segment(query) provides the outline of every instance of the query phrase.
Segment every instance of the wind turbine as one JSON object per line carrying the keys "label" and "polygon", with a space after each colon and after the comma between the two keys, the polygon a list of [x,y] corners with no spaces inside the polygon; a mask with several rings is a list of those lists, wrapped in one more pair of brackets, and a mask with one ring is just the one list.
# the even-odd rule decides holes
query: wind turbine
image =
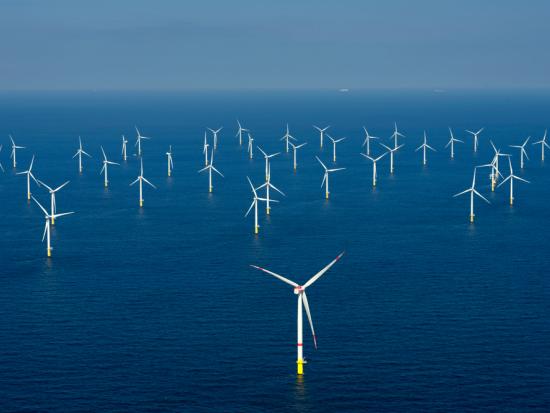
{"label": "wind turbine", "polygon": [[82,167],[82,156],[83,154],[91,158],[91,155],[90,155],[82,149],[82,144],[80,136],[79,137],[79,148],[73,157],[73,160],[77,155],[78,157],[78,167],[79,173],[82,173],[83,168]]}
{"label": "wind turbine", "polygon": [[114,165],[119,165],[118,163],[110,161],[107,158],[103,148],[101,145],[101,149],[103,156],[103,166],[99,174],[104,173],[104,186],[108,188],[108,166],[109,164]]}
{"label": "wind turbine", "polygon": [[394,139],[394,147],[395,149],[398,145],[398,143],[397,141],[399,137],[405,138],[405,135],[399,132],[398,131],[397,126],[395,121],[394,123],[394,131],[390,137],[390,139]]}
{"label": "wind turbine", "polygon": [[22,149],[26,148],[22,146],[17,146],[14,141],[11,135],[9,135],[10,139],[12,143],[12,149],[10,157],[13,159],[13,168],[16,168],[16,150],[18,149]]}
{"label": "wind turbine", "polygon": [[208,164],[208,149],[209,145],[207,141],[207,137],[206,132],[205,130],[204,135],[203,153],[205,156],[205,166],[209,165]]}
{"label": "wind turbine", "polygon": [[544,161],[545,159],[545,147],[550,149],[550,145],[546,142],[547,134],[547,130],[545,129],[544,135],[542,139],[539,141],[532,144],[533,145],[540,144],[541,146],[541,160]]}
{"label": "wind turbine", "polygon": [[318,161],[324,169],[324,174],[321,186],[321,189],[325,184],[325,198],[329,200],[329,173],[338,171],[346,169],[347,168],[338,168],[328,169],[320,159],[316,156],[316,157]]}
{"label": "wind turbine", "polygon": [[[405,144],[401,144],[393,148],[391,148],[388,146],[384,144],[380,143],[380,145],[384,147],[390,154],[390,173],[393,174],[394,172],[394,152],[395,152],[404,146],[405,146]],[[375,169],[376,169],[375,165],[374,168]],[[371,155],[366,154],[369,156]]]}
{"label": "wind turbine", "polygon": [[29,200],[31,199],[30,182],[31,178],[33,179],[38,186],[40,186],[40,184],[32,173],[32,169],[34,161],[34,154],[33,156],[28,170],[16,173],[18,174],[16,175],[23,175],[23,174],[27,175],[27,199]]}
{"label": "wind turbine", "polygon": [[212,132],[213,136],[213,149],[216,150],[217,148],[218,138],[218,134],[223,128],[224,127],[220,127],[220,128],[216,130],[209,128],[207,129],[210,130]]}
{"label": "wind turbine", "polygon": [[297,318],[297,375],[303,375],[303,366],[306,362],[303,356],[303,317],[302,306],[305,311],[308,319],[313,338],[314,345],[317,350],[317,342],[308,301],[306,293],[306,289],[316,281],[325,273],[343,256],[344,252],[341,252],[336,258],[320,271],[313,276],[302,286],[278,274],[263,268],[253,265],[250,266],[273,276],[293,287],[294,294],[298,295]]}
{"label": "wind turbine", "polygon": [[173,168],[172,152],[171,145],[169,146],[169,150],[170,151],[166,152],[167,158],[167,174],[169,178],[171,176],[171,172]]}
{"label": "wind turbine", "polygon": [[470,131],[471,130],[466,130],[466,132],[470,133],[473,137],[473,142],[474,152],[477,152],[478,146],[478,136],[484,129],[483,127],[476,132]]}
{"label": "wind turbine", "polygon": [[145,182],[155,189],[157,188],[143,176],[143,159],[140,159],[141,163],[140,175],[136,178],[136,180],[131,183],[130,182],[130,186],[134,185],[137,182],[139,182],[139,206],[143,208],[143,195],[142,197],[143,189],[143,182]]}
{"label": "wind turbine", "polygon": [[58,187],[54,189],[53,189],[46,184],[42,181],[38,180],[39,183],[47,188],[50,194],[51,202],[51,211],[50,215],[51,219],[51,224],[54,225],[55,223],[56,201],[56,192],[58,191],[68,184],[71,181],[67,181]]}
{"label": "wind turbine", "polygon": [[330,128],[330,126],[327,126],[323,128],[321,128],[317,126],[313,125],[313,127],[319,131],[320,135],[320,147],[322,150],[323,146],[324,136],[324,132]]}
{"label": "wind turbine", "polygon": [[[0,169],[3,171],[1,172],[5,172],[5,170],[1,162],[0,163]],[[0,144],[0,152],[2,151],[3,147],[4,146]]]}
{"label": "wind turbine", "polygon": [[433,151],[437,151],[434,148],[427,144],[427,138],[425,130],[424,133],[424,137],[423,144],[418,147],[415,151],[419,151],[421,148],[423,151],[423,165],[425,166],[427,163],[427,149],[429,149]]}
{"label": "wind turbine", "polygon": [[346,139],[345,137],[339,139],[335,139],[331,137],[331,136],[327,134],[327,137],[332,141],[333,145],[333,163],[337,162],[336,161],[336,144]]}
{"label": "wind turbine", "polygon": [[455,139],[451,128],[449,127],[450,136],[450,140],[449,141],[446,145],[445,148],[449,147],[450,145],[450,155],[451,159],[454,159],[454,144],[455,142],[464,143],[462,140],[456,139]]}
{"label": "wind turbine", "polygon": [[242,128],[241,124],[240,124],[239,120],[237,120],[238,126],[238,130],[236,136],[237,137],[239,138],[239,145],[242,146],[242,132],[248,132],[248,129]]}
{"label": "wind turbine", "polygon": [[289,132],[289,126],[287,122],[286,127],[286,131],[285,135],[279,140],[285,140],[286,142],[286,151],[288,154],[289,150],[289,140],[293,140],[296,141],[296,140]]}
{"label": "wind turbine", "polygon": [[388,152],[384,152],[383,154],[376,158],[372,158],[371,156],[361,153],[361,155],[368,159],[372,161],[373,165],[372,179],[373,187],[376,187],[377,179],[377,162],[381,160]]}
{"label": "wind turbine", "polygon": [[249,159],[253,159],[253,142],[254,140],[249,132],[248,133],[248,141],[247,150],[249,154]]}
{"label": "wind turbine", "polygon": [[52,221],[56,218],[67,215],[73,214],[75,212],[69,212],[50,215],[46,210],[36,199],[37,198],[32,197],[32,198],[45,214],[45,226],[42,241],[43,243],[46,236],[47,238],[47,257],[51,257],[51,252],[53,248],[51,246],[51,235],[50,218]]}
{"label": "wind turbine", "polygon": [[[245,215],[246,218],[251,211],[253,207],[254,209],[254,215],[255,219],[254,224],[254,234],[258,234],[259,230],[258,217],[258,201],[267,201],[266,199],[257,197],[257,193],[256,190],[251,181],[249,177],[247,177],[247,179],[251,187],[253,194],[253,200],[250,207],[249,208]],[[274,200],[271,201],[274,202]]]}
{"label": "wind turbine", "polygon": [[298,149],[308,144],[306,142],[298,145],[291,143],[290,144],[293,149],[293,168],[295,172],[297,169],[297,149]]}
{"label": "wind turbine", "polygon": [[509,167],[510,173],[508,177],[507,177],[498,185],[499,187],[509,180],[510,182],[510,205],[513,205],[514,197],[513,188],[513,183],[514,179],[528,183],[530,182],[526,180],[513,174],[513,170],[512,166],[511,157],[508,157],[509,163]]}
{"label": "wind turbine", "polygon": [[269,159],[280,154],[280,152],[279,152],[272,154],[269,155],[265,152],[258,146],[258,148],[263,155],[264,155],[265,161],[265,174],[266,180],[268,179],[270,170],[269,165]]}
{"label": "wind turbine", "polygon": [[530,139],[530,135],[524,142],[522,145],[508,145],[511,147],[520,149],[520,168],[523,169],[524,167],[524,155],[529,161],[529,158],[525,149],[525,147]]}
{"label": "wind turbine", "polygon": [[491,165],[492,168],[490,176],[491,184],[491,191],[494,192],[498,179],[499,174],[502,178],[502,175],[499,170],[499,158],[505,156],[509,157],[511,155],[507,154],[500,153],[500,149],[497,149],[491,139],[490,143],[495,153],[495,154],[492,161],[490,165]]}
{"label": "wind turbine", "polygon": [[138,149],[138,156],[140,156],[142,155],[141,144],[141,139],[148,140],[152,138],[144,136],[141,135],[139,130],[138,129],[136,125],[135,127],[137,134],[137,139],[135,145]]}
{"label": "wind turbine", "polygon": [[363,143],[363,146],[366,146],[366,154],[370,156],[370,140],[373,139],[379,139],[379,137],[369,135],[368,131],[364,125],[363,127],[365,134],[365,139]]}
{"label": "wind turbine", "polygon": [[270,174],[268,174],[268,178],[267,178],[266,182],[257,188],[255,189],[257,190],[261,189],[265,187],[266,189],[266,214],[269,215],[271,207],[270,206],[270,202],[278,202],[278,201],[270,199],[270,188],[274,189],[282,195],[285,196],[285,194],[281,191],[271,184],[270,178]]}
{"label": "wind turbine", "polygon": [[127,147],[128,139],[127,141],[124,135],[122,135],[122,156],[124,161],[128,160],[127,159]]}
{"label": "wind turbine", "polygon": [[213,165],[213,161],[214,149],[212,149],[211,152],[211,156],[210,163],[205,167],[198,171],[198,173],[200,173],[206,170],[208,170],[209,176],[209,193],[212,193],[213,189],[212,180],[212,171],[214,171],[220,175],[220,176],[224,177],[222,173],[217,170]]}
{"label": "wind turbine", "polygon": [[470,222],[473,223],[475,214],[474,213],[474,195],[478,196],[485,201],[490,204],[490,202],[482,195],[475,189],[477,166],[476,168],[475,166],[473,176],[472,185],[471,187],[459,193],[454,195],[453,197],[457,197],[462,195],[465,194],[470,193]]}

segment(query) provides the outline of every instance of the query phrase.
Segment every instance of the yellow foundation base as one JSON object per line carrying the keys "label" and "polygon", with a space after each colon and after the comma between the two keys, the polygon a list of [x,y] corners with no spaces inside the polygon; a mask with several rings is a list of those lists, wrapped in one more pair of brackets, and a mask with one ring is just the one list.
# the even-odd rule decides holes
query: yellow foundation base
{"label": "yellow foundation base", "polygon": [[209,193],[212,193],[213,192],[213,188],[211,186],[209,189]]}
{"label": "yellow foundation base", "polygon": [[168,172],[168,177],[172,176],[171,175],[171,172]]}
{"label": "yellow foundation base", "polygon": [[259,230],[258,232],[258,228],[259,227],[255,226],[254,231],[255,234],[258,234]]}
{"label": "yellow foundation base", "polygon": [[140,200],[139,205],[141,207],[143,207],[143,200]]}
{"label": "yellow foundation base", "polygon": [[302,359],[298,359],[296,363],[297,363],[297,374],[299,375],[303,375],[303,367],[304,361]]}
{"label": "yellow foundation base", "polygon": [[326,200],[327,199],[329,199],[329,195],[327,192],[325,195]]}
{"label": "yellow foundation base", "polygon": [[49,247],[47,250],[47,257],[51,257],[51,250]]}
{"label": "yellow foundation base", "polygon": [[31,200],[31,195],[29,192],[27,195],[27,199],[30,200]]}
{"label": "yellow foundation base", "polygon": [[510,198],[510,205],[513,205],[513,198]]}
{"label": "yellow foundation base", "polygon": [[267,208],[266,210],[266,214],[269,215],[270,215],[270,208]]}
{"label": "yellow foundation base", "polygon": [[470,222],[473,223],[474,221],[474,217],[472,214],[470,217]]}
{"label": "yellow foundation base", "polygon": [[53,217],[51,220],[51,225],[55,225],[55,220]]}
{"label": "yellow foundation base", "polygon": [[107,188],[108,187],[108,183],[104,183],[105,188]]}

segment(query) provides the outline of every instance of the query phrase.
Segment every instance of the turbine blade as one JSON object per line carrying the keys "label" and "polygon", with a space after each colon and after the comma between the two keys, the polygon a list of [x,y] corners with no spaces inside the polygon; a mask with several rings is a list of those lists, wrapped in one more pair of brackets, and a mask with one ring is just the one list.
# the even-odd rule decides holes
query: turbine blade
{"label": "turbine blade", "polygon": [[297,287],[299,287],[299,285],[292,281],[278,274],[263,268],[253,265],[251,265],[251,267],[259,270],[271,275],[288,284],[296,288]]}
{"label": "turbine blade", "polygon": [[311,315],[309,305],[307,298],[306,292],[304,291],[302,296],[303,300],[303,304],[309,323],[311,330],[314,343],[315,349],[317,349],[317,342],[313,324]]}
{"label": "turbine blade", "polygon": [[343,256],[344,252],[342,252],[332,261],[325,267],[311,278],[304,284],[303,289],[305,289],[309,287],[310,286],[325,273]]}

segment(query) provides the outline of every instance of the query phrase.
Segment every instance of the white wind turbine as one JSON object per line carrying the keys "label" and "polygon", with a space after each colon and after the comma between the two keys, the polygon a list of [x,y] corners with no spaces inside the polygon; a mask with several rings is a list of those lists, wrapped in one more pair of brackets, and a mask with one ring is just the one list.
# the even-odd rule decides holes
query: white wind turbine
{"label": "white wind turbine", "polygon": [[[254,209],[254,234],[258,234],[259,230],[258,217],[258,201],[266,201],[266,199],[264,198],[258,198],[256,190],[251,181],[249,177],[247,177],[247,179],[249,183],[253,193],[253,200],[250,207],[249,208],[245,215],[246,218],[251,211],[253,207]],[[274,200],[271,201],[274,202]]]}
{"label": "white wind turbine", "polygon": [[58,187],[54,189],[50,187],[42,181],[38,180],[39,183],[47,188],[50,194],[50,207],[51,211],[50,215],[51,219],[51,224],[53,225],[55,224],[56,202],[56,192],[58,191],[68,184],[71,181],[67,181]]}
{"label": "white wind turbine", "polygon": [[473,137],[473,144],[474,152],[477,152],[479,142],[478,141],[478,136],[484,129],[483,127],[476,132],[470,131],[471,130],[466,130],[466,132],[470,133]]}
{"label": "white wind turbine", "polygon": [[490,178],[491,182],[491,191],[494,192],[499,176],[503,177],[499,169],[499,161],[500,157],[508,157],[511,155],[501,153],[499,148],[498,150],[491,139],[490,143],[495,153],[495,154],[491,163],[490,162],[491,170]]}
{"label": "white wind turbine", "polygon": [[529,161],[529,158],[525,149],[525,147],[530,139],[530,136],[527,138],[522,145],[508,145],[511,147],[520,149],[520,168],[523,169],[524,167],[524,155]]}
{"label": "white wind turbine", "polygon": [[148,140],[152,138],[144,136],[141,135],[139,130],[138,129],[136,125],[135,128],[137,133],[137,137],[135,145],[138,149],[138,156],[141,156],[142,154],[141,144],[141,140]]}
{"label": "white wind turbine", "polygon": [[271,275],[286,283],[293,287],[294,294],[298,295],[297,318],[297,375],[303,375],[303,366],[306,362],[303,356],[303,315],[302,306],[305,311],[308,319],[313,338],[315,348],[317,348],[317,342],[308,301],[306,293],[306,289],[316,281],[325,273],[343,256],[344,252],[341,252],[336,258],[320,271],[313,276],[302,286],[278,274],[263,268],[254,265],[250,265],[254,268]]}
{"label": "white wind turbine", "polygon": [[510,205],[513,205],[514,197],[514,188],[513,183],[514,179],[528,183],[530,182],[526,180],[513,174],[513,170],[512,166],[511,157],[508,157],[510,174],[498,185],[499,187],[509,180],[510,182]]}
{"label": "white wind turbine", "polygon": [[316,158],[323,168],[325,172],[324,171],[323,181],[322,179],[321,189],[325,184],[325,198],[329,200],[329,173],[338,171],[347,169],[345,168],[338,168],[328,169],[320,159],[316,156]]}
{"label": "white wind turbine", "polygon": [[546,142],[547,134],[547,130],[545,129],[544,135],[542,139],[540,141],[536,142],[535,142],[531,145],[535,145],[540,144],[541,146],[541,160],[544,161],[545,159],[545,147],[550,149],[550,145]]}
{"label": "white wind turbine", "polygon": [[269,215],[271,207],[270,206],[270,202],[279,202],[270,198],[270,188],[274,189],[282,195],[284,196],[286,195],[272,184],[271,185],[270,174],[269,172],[266,182],[257,188],[255,190],[259,190],[265,187],[266,189],[266,214]]}
{"label": "white wind turbine", "polygon": [[211,156],[210,163],[205,167],[198,171],[198,173],[208,170],[209,178],[209,193],[213,193],[212,175],[212,171],[217,172],[220,176],[224,177],[222,173],[220,172],[214,167],[213,162],[214,149],[212,149],[211,152]]}
{"label": "white wind turbine", "polygon": [[288,154],[289,150],[289,140],[293,140],[296,141],[296,140],[289,132],[289,126],[287,122],[286,126],[286,130],[285,135],[279,140],[285,140],[286,142],[286,151]]}
{"label": "white wind turbine", "polygon": [[371,136],[365,126],[363,126],[363,127],[365,134],[365,139],[362,146],[366,146],[366,154],[370,156],[370,140],[373,139],[379,139],[379,137],[373,136]]}
{"label": "white wind turbine", "polygon": [[82,173],[83,168],[82,167],[82,156],[83,154],[91,158],[91,155],[90,155],[86,152],[83,150],[81,139],[79,135],[79,148],[73,157],[73,160],[77,155],[78,157],[78,167],[79,173]]}
{"label": "white wind turbine", "polygon": [[321,150],[323,147],[324,135],[325,131],[329,129],[330,127],[331,126],[327,126],[323,128],[321,128],[317,126],[313,125],[314,128],[319,131],[320,135],[320,146]]}
{"label": "white wind turbine", "polygon": [[222,127],[221,127],[216,130],[209,128],[208,129],[213,135],[213,149],[216,150],[218,145],[218,133],[224,128]]}
{"label": "white wind turbine", "polygon": [[346,139],[345,137],[339,139],[335,139],[331,137],[331,136],[327,134],[327,137],[332,141],[333,145],[333,163],[337,162],[336,161],[336,144]]}
{"label": "white wind turbine", "polygon": [[253,159],[253,142],[254,140],[250,133],[249,132],[247,133],[248,137],[248,141],[247,150],[249,154],[249,159]]}
{"label": "white wind turbine", "polygon": [[475,189],[477,166],[476,168],[475,166],[473,175],[472,186],[464,191],[454,195],[453,197],[457,197],[462,195],[465,194],[470,193],[470,222],[473,223],[475,214],[474,213],[474,195],[478,196],[485,201],[490,204],[490,202],[482,195]]}
{"label": "white wind turbine", "polygon": [[32,197],[32,198],[45,214],[45,226],[42,241],[42,243],[47,236],[47,257],[51,257],[51,252],[53,248],[51,246],[51,235],[50,218],[52,221],[56,218],[67,215],[73,214],[75,212],[69,212],[50,215],[46,210],[36,199],[37,198]]}
{"label": "white wind turbine", "polygon": [[139,182],[139,206],[143,208],[143,182],[145,182],[155,189],[157,188],[143,176],[143,159],[140,159],[141,163],[140,175],[136,178],[136,180],[131,183],[130,182],[130,186],[134,185],[137,182]]}
{"label": "white wind turbine", "polygon": [[423,144],[418,147],[415,151],[419,151],[421,148],[423,151],[423,165],[425,166],[427,163],[427,149],[429,149],[433,151],[437,151],[434,148],[427,144],[427,138],[425,130],[424,133],[424,137]]}
{"label": "white wind turbine", "polygon": [[167,174],[169,178],[171,175],[171,170],[172,172],[173,168],[172,149],[170,144],[169,149],[169,150],[170,151],[166,152],[167,158]]}
{"label": "white wind turbine", "polygon": [[[0,169],[3,171],[1,172],[5,172],[5,170],[1,162],[0,163]],[[4,146],[0,144],[0,152],[2,151],[3,147]]]}
{"label": "white wind turbine", "polygon": [[306,142],[298,145],[291,143],[290,144],[293,149],[293,170],[296,171],[297,169],[297,150],[302,147],[308,144]]}
{"label": "white wind turbine", "polygon": [[12,149],[10,157],[13,159],[13,168],[16,168],[16,150],[19,149],[23,149],[26,147],[16,145],[12,136],[10,134],[9,136],[12,143]]}
{"label": "white wind turbine", "polygon": [[103,156],[103,162],[102,160],[103,166],[99,174],[104,173],[104,186],[108,188],[108,165],[119,165],[118,163],[110,161],[107,158],[103,148],[101,145],[101,149]]}
{"label": "white wind turbine", "polygon": [[280,154],[280,152],[275,153],[273,154],[269,154],[269,155],[265,152],[258,146],[258,148],[263,155],[264,155],[265,161],[265,176],[266,180],[268,179],[270,170],[269,166],[270,158],[271,158]]}
{"label": "white wind turbine", "polygon": [[406,136],[398,131],[397,126],[395,121],[394,123],[394,131],[390,137],[390,139],[393,139],[394,141],[394,147],[395,149],[398,145],[398,143],[397,141],[399,137],[403,138]]}
{"label": "white wind turbine", "polygon": [[33,156],[28,170],[16,173],[18,174],[16,175],[21,175],[25,174],[27,177],[27,199],[30,200],[31,198],[31,192],[30,187],[31,177],[39,187],[41,185],[40,184],[35,177],[32,172],[32,169],[34,161],[34,154]]}
{"label": "white wind turbine", "polygon": [[207,141],[207,135],[205,131],[204,134],[204,140],[203,149],[203,153],[205,157],[205,166],[209,165],[208,164],[208,149],[209,145]]}
{"label": "white wind turbine", "polygon": [[238,130],[236,136],[237,137],[239,138],[239,145],[242,146],[242,133],[244,132],[248,132],[248,129],[242,128],[241,124],[240,124],[239,120],[237,120],[238,126]]}
{"label": "white wind turbine", "polygon": [[451,159],[454,159],[454,144],[455,142],[464,143],[463,141],[455,138],[451,128],[449,127],[450,136],[450,140],[449,141],[446,145],[445,148],[446,148],[450,146],[450,155]]}
{"label": "white wind turbine", "polygon": [[123,160],[126,161],[127,159],[127,147],[128,139],[127,141],[124,135],[122,135],[122,152],[121,150]]}
{"label": "white wind turbine", "polygon": [[[384,144],[380,143],[380,145],[384,147],[390,154],[390,174],[393,174],[394,172],[394,152],[395,152],[404,146],[405,146],[405,144],[401,144],[393,148],[391,148],[388,146]],[[375,169],[376,169],[375,165],[374,168]],[[369,156],[371,155],[366,154]]]}
{"label": "white wind turbine", "polygon": [[388,152],[384,152],[383,154],[376,158],[372,158],[371,156],[361,153],[361,155],[368,159],[372,161],[373,165],[372,180],[373,187],[375,187],[377,182],[377,162],[381,160]]}

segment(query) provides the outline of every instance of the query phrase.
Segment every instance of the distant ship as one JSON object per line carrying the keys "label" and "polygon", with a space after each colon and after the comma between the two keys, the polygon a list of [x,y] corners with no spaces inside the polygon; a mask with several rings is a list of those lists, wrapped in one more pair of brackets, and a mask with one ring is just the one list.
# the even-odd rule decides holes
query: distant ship
{"label": "distant ship", "polygon": [[349,92],[349,89],[345,88],[341,88],[343,89],[339,89],[339,92]]}

